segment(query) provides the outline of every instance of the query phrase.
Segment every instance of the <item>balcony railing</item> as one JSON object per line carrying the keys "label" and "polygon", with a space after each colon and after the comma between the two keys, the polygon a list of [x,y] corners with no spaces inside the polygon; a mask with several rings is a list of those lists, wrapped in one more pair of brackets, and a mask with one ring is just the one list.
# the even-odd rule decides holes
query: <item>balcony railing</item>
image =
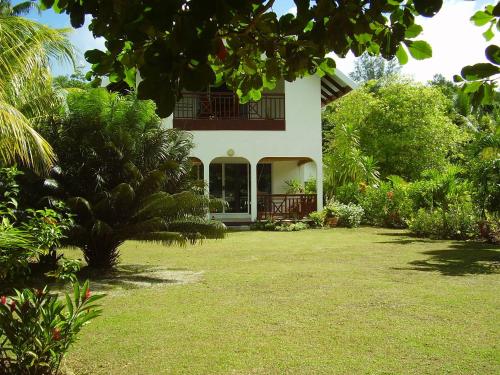
{"label": "balcony railing", "polygon": [[285,99],[284,94],[276,94],[264,93],[259,101],[253,101],[243,104],[239,104],[239,99],[234,93],[210,93],[203,92],[199,93],[185,93],[176,105],[174,112],[174,119],[209,120],[285,120]]}
{"label": "balcony railing", "polygon": [[317,209],[317,194],[260,194],[257,199],[258,203],[258,220],[275,220],[292,219],[299,220],[304,218]]}

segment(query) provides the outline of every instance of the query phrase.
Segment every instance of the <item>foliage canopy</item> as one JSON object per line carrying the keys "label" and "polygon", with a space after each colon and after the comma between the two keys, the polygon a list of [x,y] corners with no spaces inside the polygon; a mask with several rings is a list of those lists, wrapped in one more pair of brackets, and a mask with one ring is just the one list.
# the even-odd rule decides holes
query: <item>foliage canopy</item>
{"label": "foliage canopy", "polygon": [[172,113],[176,101],[182,90],[200,90],[211,84],[224,82],[244,100],[259,99],[261,90],[274,86],[280,77],[290,81],[307,74],[333,72],[335,61],[324,57],[331,52],[343,57],[351,50],[358,57],[365,51],[391,59],[397,55],[400,61],[408,60],[408,54],[417,59],[429,58],[433,52],[426,42],[417,39],[423,28],[414,22],[417,15],[431,17],[439,11],[443,0],[371,0],[341,1],[321,0],[314,2],[307,0],[294,0],[297,7],[296,15],[290,14],[279,16],[273,11],[274,0],[221,1],[187,0],[143,1],[139,0],[41,0],[45,7],[69,14],[73,27],[82,27],[86,14],[93,16],[90,28],[95,37],[105,37],[107,51],[91,50],[84,55],[92,66],[90,77],[109,76],[111,88],[120,89],[135,86],[136,73],[140,72],[142,80],[138,87],[139,98],[155,100],[161,117]]}

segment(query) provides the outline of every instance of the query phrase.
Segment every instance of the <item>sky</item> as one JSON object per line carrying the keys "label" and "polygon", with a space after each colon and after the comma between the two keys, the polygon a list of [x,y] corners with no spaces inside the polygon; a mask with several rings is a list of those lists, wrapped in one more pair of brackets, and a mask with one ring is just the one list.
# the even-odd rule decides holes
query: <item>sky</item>
{"label": "sky", "polygon": [[[429,59],[420,61],[412,60],[402,68],[402,72],[422,82],[432,79],[435,73],[440,73],[450,79],[454,74],[458,74],[463,66],[479,62],[485,61],[484,51],[488,44],[495,41],[486,42],[481,34],[486,28],[480,28],[473,25],[469,19],[476,10],[481,9],[487,4],[495,4],[496,0],[478,0],[474,1],[456,0],[445,0],[445,4],[439,13],[433,18],[417,17],[417,23],[423,26],[424,32],[417,38],[428,41],[433,49],[433,57]],[[87,19],[86,25],[79,29],[73,30],[70,37],[79,52],[79,62],[86,71],[87,66],[83,58],[85,50],[97,48],[104,49],[104,41],[100,39],[95,40],[87,27],[89,19]],[[55,14],[51,9],[39,15],[33,11],[28,17],[55,28],[71,27],[68,15]],[[276,0],[273,9],[277,14],[294,13],[296,9],[292,0]],[[335,56],[331,56],[337,61],[337,67],[346,74],[352,71],[355,59],[353,55],[349,55],[344,59],[340,59]],[[72,67],[57,65],[52,67],[55,75],[72,73]],[[498,45],[500,36],[498,34],[495,38]]]}

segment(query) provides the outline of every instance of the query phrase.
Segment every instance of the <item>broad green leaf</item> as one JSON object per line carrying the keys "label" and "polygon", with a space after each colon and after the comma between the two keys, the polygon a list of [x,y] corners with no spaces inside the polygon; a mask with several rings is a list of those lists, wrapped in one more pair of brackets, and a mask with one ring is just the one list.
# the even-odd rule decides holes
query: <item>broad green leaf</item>
{"label": "broad green leaf", "polygon": [[335,73],[336,64],[334,60],[330,58],[325,58],[321,63],[319,66],[319,68],[327,74],[332,75]]}
{"label": "broad green leaf", "polygon": [[106,55],[103,51],[96,49],[92,49],[94,50],[89,50],[85,52],[84,56],[87,62],[91,64],[96,64],[102,61],[102,59],[107,56]]}
{"label": "broad green leaf", "polygon": [[469,65],[463,68],[461,72],[461,76],[467,80],[471,81],[476,80],[487,78],[493,75],[500,73],[500,67],[493,65],[489,63],[480,63],[473,65]]}
{"label": "broad green leaf", "polygon": [[463,82],[463,78],[459,75],[454,75],[453,77],[453,81],[457,83],[462,82]]}
{"label": "broad green leaf", "polygon": [[492,27],[490,27],[482,34],[486,41],[490,41],[494,36],[494,32],[492,31]]}
{"label": "broad green leaf", "polygon": [[483,26],[485,25],[493,19],[493,16],[483,11],[478,11],[469,19],[477,26]]}
{"label": "broad green leaf", "polygon": [[398,60],[399,64],[404,65],[408,62],[408,55],[405,50],[403,45],[400,45],[397,51],[396,52],[396,56]]}
{"label": "broad green leaf", "polygon": [[424,41],[414,41],[412,42],[408,42],[406,43],[409,51],[412,57],[418,60],[422,60],[425,59],[432,57],[432,49],[430,45],[426,42]]}
{"label": "broad green leaf", "polygon": [[463,92],[467,94],[475,92],[481,87],[482,82],[480,81],[474,81],[464,85],[464,89]]}
{"label": "broad green leaf", "polygon": [[416,24],[412,24],[406,29],[405,33],[405,37],[410,39],[413,38],[417,37],[423,30],[422,26]]}
{"label": "broad green leaf", "polygon": [[494,64],[499,65],[500,65],[500,47],[496,45],[491,45],[486,48],[485,53],[486,56],[488,60]]}

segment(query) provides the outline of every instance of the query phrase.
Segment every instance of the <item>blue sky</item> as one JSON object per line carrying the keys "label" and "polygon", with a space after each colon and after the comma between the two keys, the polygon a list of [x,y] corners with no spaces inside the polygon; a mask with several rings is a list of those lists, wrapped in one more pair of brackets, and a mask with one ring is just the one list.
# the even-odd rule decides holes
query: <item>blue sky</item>
{"label": "blue sky", "polygon": [[[484,40],[481,34],[483,30],[471,24],[469,19],[473,12],[487,4],[496,4],[495,0],[478,0],[474,1],[456,0],[446,0],[442,10],[433,18],[427,19],[421,18],[416,22],[424,26],[424,32],[420,37],[432,45],[434,53],[431,59],[420,61],[411,61],[402,69],[404,73],[420,81],[430,80],[435,73],[441,73],[450,78],[453,74],[457,74],[464,65],[484,61],[484,50],[488,44]],[[95,39],[85,26],[75,30],[71,34],[71,40],[80,52],[79,60],[82,65],[86,65],[82,55],[85,50],[95,48],[104,49],[104,41]],[[28,17],[55,28],[61,28],[70,27],[69,16],[57,14],[49,10],[39,15],[33,11]],[[295,11],[293,0],[277,0],[273,8],[276,13],[281,14]],[[337,61],[337,67],[346,73],[351,72],[354,62],[354,58],[351,54],[344,59],[340,59],[335,56],[331,56]],[[52,67],[55,75],[72,73],[72,67],[56,65]],[[498,44],[500,38],[497,34],[496,43]],[[15,4],[21,0],[15,0]]]}

